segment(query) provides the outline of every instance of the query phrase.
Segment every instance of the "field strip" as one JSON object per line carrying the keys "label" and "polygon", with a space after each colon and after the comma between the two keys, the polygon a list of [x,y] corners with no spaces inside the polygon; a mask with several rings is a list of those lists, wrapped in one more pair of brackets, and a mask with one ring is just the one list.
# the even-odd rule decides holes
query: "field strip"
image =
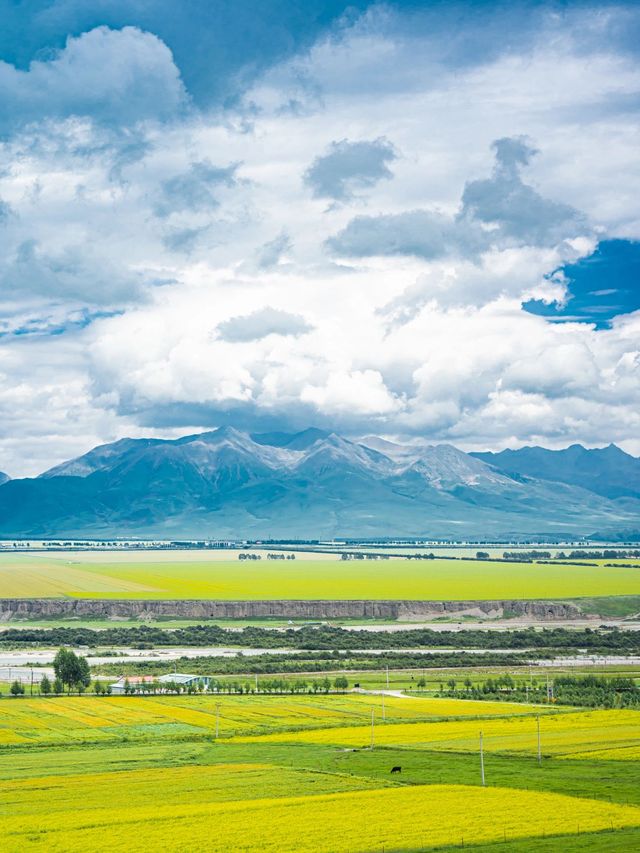
{"label": "field strip", "polygon": [[[424,747],[432,750],[477,751],[480,729],[484,735],[484,749],[490,752],[534,753],[537,748],[537,727],[534,717],[512,717],[477,720],[451,720],[446,722],[380,723],[375,727],[374,736],[376,745],[384,745]],[[589,752],[594,749],[616,749],[622,747],[640,747],[640,711],[595,711],[591,712],[572,712],[541,717],[541,741],[543,754],[569,754],[574,758],[578,752]],[[308,743],[334,745],[343,747],[362,748],[370,745],[371,725],[260,735],[254,737],[240,736],[231,739],[237,742],[249,741],[277,743]]]}
{"label": "field strip", "polygon": [[175,807],[270,798],[290,797],[293,791],[298,796],[384,788],[396,783],[386,780],[381,781],[355,775],[254,763],[234,763],[211,765],[185,765],[178,767],[122,770],[118,772],[71,774],[61,778],[57,776],[43,776],[0,782],[0,808],[13,818],[22,815],[28,820],[39,820],[41,816],[64,813],[73,814],[81,824],[98,819],[107,804],[111,814],[130,813],[132,809],[146,809],[162,790],[162,805]]}
{"label": "field strip", "polygon": [[0,820],[6,850],[36,849],[54,851],[100,850],[106,844],[113,850],[257,850],[269,853],[315,853],[319,849],[341,853],[355,850],[424,848],[461,842],[472,843],[640,826],[640,808],[575,798],[564,795],[499,788],[483,788],[459,785],[431,785],[298,797],[272,798],[222,804],[164,805],[162,787],[158,787],[158,802],[143,808],[92,811],[27,818],[23,815]]}
{"label": "field strip", "polygon": [[107,572],[98,574],[79,564],[67,564],[45,558],[31,558],[22,562],[10,562],[0,554],[0,587],[3,598],[55,597],[109,595],[144,597],[158,592],[158,588],[144,583],[139,579],[124,579],[110,576]]}
{"label": "field strip", "polygon": [[[381,697],[347,693],[343,696],[318,696],[313,704],[308,697],[284,697],[254,696],[250,698],[223,696],[166,697],[69,697],[8,700],[3,702],[0,717],[0,745],[58,743],[68,741],[86,742],[128,739],[147,739],[151,736],[192,735],[210,735],[216,726],[216,705],[220,705],[220,731],[222,736],[281,732],[286,740],[297,739],[291,732],[307,730],[313,737],[317,731],[334,728],[337,740],[330,738],[326,742],[341,742],[342,730],[353,731],[360,739],[362,727],[370,722],[372,710],[380,720]],[[396,722],[429,718],[435,721],[475,718],[474,727],[487,717],[509,720],[515,717],[527,718],[529,729],[533,726],[532,714],[548,716],[565,715],[572,712],[503,702],[487,702],[454,699],[416,698],[410,703],[395,697],[387,697],[384,708],[391,727]]]}
{"label": "field strip", "polygon": [[0,587],[3,598],[42,598],[57,597],[117,599],[260,601],[343,601],[347,600],[408,601],[458,601],[561,600],[610,596],[640,596],[640,572],[637,564],[612,567],[595,563],[585,566],[465,560],[459,561],[437,559],[426,561],[394,559],[379,561],[344,561],[333,559],[309,559],[302,561],[248,561],[211,559],[207,561],[186,556],[133,560],[131,555],[111,553],[111,562],[97,562],[82,554],[0,554]]}

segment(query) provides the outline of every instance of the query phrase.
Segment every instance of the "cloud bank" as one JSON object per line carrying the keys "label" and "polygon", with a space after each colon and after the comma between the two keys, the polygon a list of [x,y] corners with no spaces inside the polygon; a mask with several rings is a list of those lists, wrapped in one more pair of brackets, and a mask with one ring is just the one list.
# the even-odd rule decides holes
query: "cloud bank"
{"label": "cloud bank", "polygon": [[[640,304],[636,247],[640,244],[640,176],[637,173],[640,61],[631,35],[640,15],[632,4],[561,12],[543,6],[457,17],[449,9],[401,10],[365,5],[340,18],[339,3],[322,23],[317,3],[312,8],[313,25],[293,10],[290,37],[280,33],[253,65],[205,53],[205,36],[220,45],[222,36],[194,3],[171,23],[168,4],[113,4],[83,12],[81,4],[50,3],[40,9],[29,43],[10,45],[0,36],[0,469],[14,475],[36,472],[92,446],[124,435],[172,435],[233,421],[242,427],[276,429],[328,425],[355,434],[417,435],[470,448],[616,442],[640,454]],[[259,11],[251,41],[265,43],[273,27]]]}

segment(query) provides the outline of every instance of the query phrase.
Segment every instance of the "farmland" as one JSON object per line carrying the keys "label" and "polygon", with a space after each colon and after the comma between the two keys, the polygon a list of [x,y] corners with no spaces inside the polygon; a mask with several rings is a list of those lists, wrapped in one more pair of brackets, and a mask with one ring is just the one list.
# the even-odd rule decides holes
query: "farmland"
{"label": "farmland", "polygon": [[[640,747],[640,712],[623,705],[634,698],[634,686],[579,694],[586,707],[574,708],[577,693],[549,698],[549,688],[560,671],[553,661],[583,651],[584,671],[637,678],[637,632],[585,626],[462,631],[394,626],[394,632],[341,629],[324,621],[293,625],[282,619],[228,622],[159,616],[156,624],[113,621],[103,615],[86,621],[41,618],[39,625],[11,620],[0,634],[12,680],[21,669],[27,695],[9,697],[10,684],[0,685],[0,824],[5,850],[80,851],[108,846],[115,850],[312,851],[449,851],[471,847],[476,853],[568,851],[626,851],[640,846],[640,793],[636,770]],[[238,560],[233,553],[141,552],[0,554],[0,587],[7,598],[171,600],[413,600],[584,599],[594,612],[604,600],[635,614],[640,600],[639,563],[613,566],[597,561],[582,565],[440,559],[340,560],[337,555],[299,554],[296,561]],[[92,659],[94,677],[185,672],[213,675],[218,692],[173,695],[149,689],[136,695],[42,695],[32,679],[62,645],[78,647]],[[390,693],[341,692],[337,676],[347,670],[349,686]],[[511,674],[511,686],[484,691],[487,681]],[[481,731],[486,786],[480,774]]]}
{"label": "farmland", "polygon": [[[0,698],[0,829],[5,850],[71,851],[101,848],[107,835],[113,850],[184,849],[293,851],[444,850],[471,847],[479,852],[508,849],[518,851],[556,849],[602,851],[632,850],[640,839],[640,790],[632,756],[640,744],[640,714],[632,711],[585,711],[518,704],[379,695],[205,696]],[[484,731],[486,787],[481,786],[478,753],[479,730]],[[541,717],[542,761],[537,763],[536,717]],[[373,749],[370,744],[372,711],[375,723]],[[395,764],[402,767],[400,775],[388,773]],[[214,735],[219,712],[219,738]]]}
{"label": "farmland", "polygon": [[602,560],[585,565],[435,559],[426,561],[398,559],[342,562],[334,555],[305,555],[306,559],[276,562],[214,558],[201,552],[91,553],[61,552],[45,554],[0,554],[0,586],[3,598],[52,598],[135,599],[296,600],[422,600],[563,599],[640,595],[640,569],[637,562],[618,566],[606,566]]}

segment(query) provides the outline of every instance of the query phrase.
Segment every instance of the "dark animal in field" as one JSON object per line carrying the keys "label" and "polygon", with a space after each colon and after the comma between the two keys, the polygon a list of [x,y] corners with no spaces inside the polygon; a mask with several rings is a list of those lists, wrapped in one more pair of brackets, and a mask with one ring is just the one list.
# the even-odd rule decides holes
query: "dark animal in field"
{"label": "dark animal in field", "polygon": [[402,770],[401,766],[395,766],[390,770],[391,774],[397,773],[401,773],[403,771]]}

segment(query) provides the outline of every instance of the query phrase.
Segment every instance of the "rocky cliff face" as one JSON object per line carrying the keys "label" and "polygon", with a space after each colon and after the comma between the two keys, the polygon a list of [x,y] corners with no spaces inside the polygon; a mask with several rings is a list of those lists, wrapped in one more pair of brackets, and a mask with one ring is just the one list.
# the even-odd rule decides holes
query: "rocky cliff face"
{"label": "rocky cliff face", "polygon": [[576,618],[581,615],[579,608],[570,603],[516,600],[470,601],[309,600],[218,601],[214,600],[147,600],[49,599],[0,599],[0,621],[8,621],[14,618],[56,617],[63,618],[150,618],[162,616],[190,619],[206,618],[221,619],[281,618],[292,619],[336,619],[347,618],[397,620],[418,620],[444,616],[454,618],[465,616],[491,619],[507,617],[543,620],[560,620]]}

